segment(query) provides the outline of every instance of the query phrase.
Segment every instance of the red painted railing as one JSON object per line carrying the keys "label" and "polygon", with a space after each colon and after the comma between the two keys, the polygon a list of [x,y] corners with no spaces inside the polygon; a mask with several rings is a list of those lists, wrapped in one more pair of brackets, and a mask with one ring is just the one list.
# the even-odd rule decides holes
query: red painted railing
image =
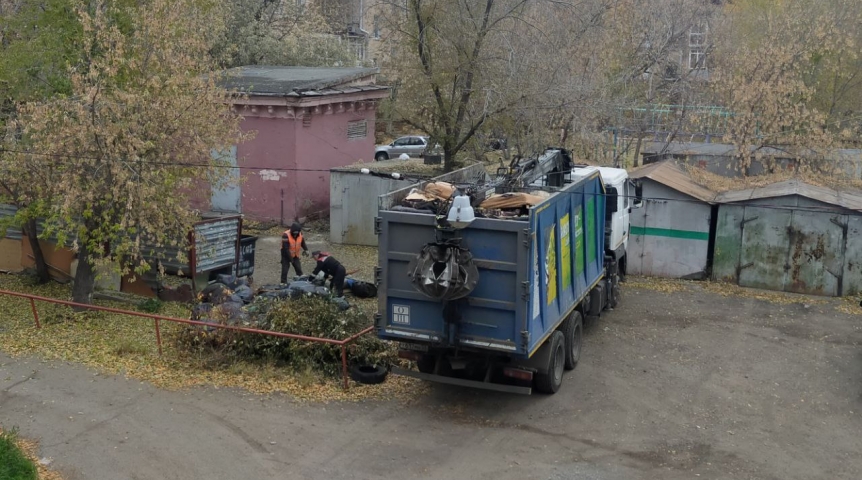
{"label": "red painted railing", "polygon": [[5,295],[29,299],[36,327],[41,328],[35,301],[39,301],[98,311],[102,311],[150,319],[154,320],[154,325],[159,354],[162,355],[162,345],[160,329],[160,322],[163,321],[243,332],[283,338],[335,345],[339,346],[341,350],[343,388],[349,388],[349,378],[347,362],[347,346],[360,337],[372,331],[374,327],[368,327],[357,333],[345,339],[340,340],[279,332],[211,323],[187,319],[178,318],[94,305],[82,304],[74,302],[4,290],[0,290],[0,295]]}

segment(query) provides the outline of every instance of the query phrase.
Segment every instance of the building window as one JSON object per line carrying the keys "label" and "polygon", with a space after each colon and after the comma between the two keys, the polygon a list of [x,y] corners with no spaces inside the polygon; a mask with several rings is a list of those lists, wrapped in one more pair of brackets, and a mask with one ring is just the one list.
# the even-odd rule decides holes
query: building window
{"label": "building window", "polygon": [[348,139],[363,139],[367,137],[367,120],[359,120],[357,121],[352,121],[348,122],[347,135]]}
{"label": "building window", "polygon": [[707,25],[696,25],[691,28],[689,35],[689,49],[688,67],[691,69],[706,69],[707,28]]}
{"label": "building window", "polygon": [[373,38],[378,39],[380,38],[380,27],[379,23],[380,23],[379,15],[375,15],[373,18]]}

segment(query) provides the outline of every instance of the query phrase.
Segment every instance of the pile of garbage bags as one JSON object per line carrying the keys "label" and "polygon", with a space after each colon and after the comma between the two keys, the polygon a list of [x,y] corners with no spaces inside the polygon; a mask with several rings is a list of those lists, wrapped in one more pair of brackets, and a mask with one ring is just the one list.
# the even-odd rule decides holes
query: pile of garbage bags
{"label": "pile of garbage bags", "polygon": [[[198,296],[199,303],[193,308],[191,319],[211,323],[225,323],[229,325],[249,325],[262,323],[273,302],[294,300],[303,297],[314,296],[327,298],[343,311],[350,308],[348,301],[342,297],[332,298],[330,289],[324,286],[324,281],[310,275],[297,277],[285,284],[263,285],[254,291],[246,277],[237,277],[233,275],[218,275],[215,281],[202,290]],[[357,298],[367,298],[376,296],[377,290],[374,284],[353,279],[348,277],[345,281],[345,288],[351,291]]]}

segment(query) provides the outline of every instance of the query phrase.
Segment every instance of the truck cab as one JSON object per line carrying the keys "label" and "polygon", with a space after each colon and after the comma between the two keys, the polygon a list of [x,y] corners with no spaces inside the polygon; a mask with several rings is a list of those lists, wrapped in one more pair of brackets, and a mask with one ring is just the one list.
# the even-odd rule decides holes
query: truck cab
{"label": "truck cab", "polygon": [[641,201],[635,198],[635,188],[625,169],[608,167],[586,166],[575,166],[572,171],[572,181],[592,175],[596,172],[600,173],[605,188],[606,200],[606,206],[605,241],[606,253],[614,258],[619,266],[619,272],[622,279],[626,272],[626,254],[629,238],[631,209],[641,207]]}

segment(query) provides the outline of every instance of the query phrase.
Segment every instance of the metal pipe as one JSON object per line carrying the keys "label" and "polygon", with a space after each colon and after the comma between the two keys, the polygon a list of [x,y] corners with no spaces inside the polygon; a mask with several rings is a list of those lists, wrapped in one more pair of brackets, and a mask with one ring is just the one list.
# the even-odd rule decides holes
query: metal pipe
{"label": "metal pipe", "polygon": [[35,300],[32,298],[30,298],[30,303],[36,326],[37,330],[41,328],[40,322],[37,310],[35,304]]}
{"label": "metal pipe", "polygon": [[159,356],[161,356],[163,352],[162,351],[162,344],[160,332],[160,319],[156,318],[158,319],[154,319],[155,325],[156,336],[158,348]]}
{"label": "metal pipe", "polygon": [[5,290],[0,290],[0,295],[5,295],[29,299],[37,328],[41,328],[35,302],[37,300],[67,306],[127,315],[137,317],[153,319],[155,328],[159,355],[163,355],[160,327],[161,320],[177,323],[250,333],[335,345],[339,346],[341,350],[343,388],[349,389],[347,359],[347,345],[364,335],[374,330],[375,326],[370,326],[351,336],[341,340],[270,331],[250,328],[231,326],[193,320],[170,317],[95,305],[91,305]]}

